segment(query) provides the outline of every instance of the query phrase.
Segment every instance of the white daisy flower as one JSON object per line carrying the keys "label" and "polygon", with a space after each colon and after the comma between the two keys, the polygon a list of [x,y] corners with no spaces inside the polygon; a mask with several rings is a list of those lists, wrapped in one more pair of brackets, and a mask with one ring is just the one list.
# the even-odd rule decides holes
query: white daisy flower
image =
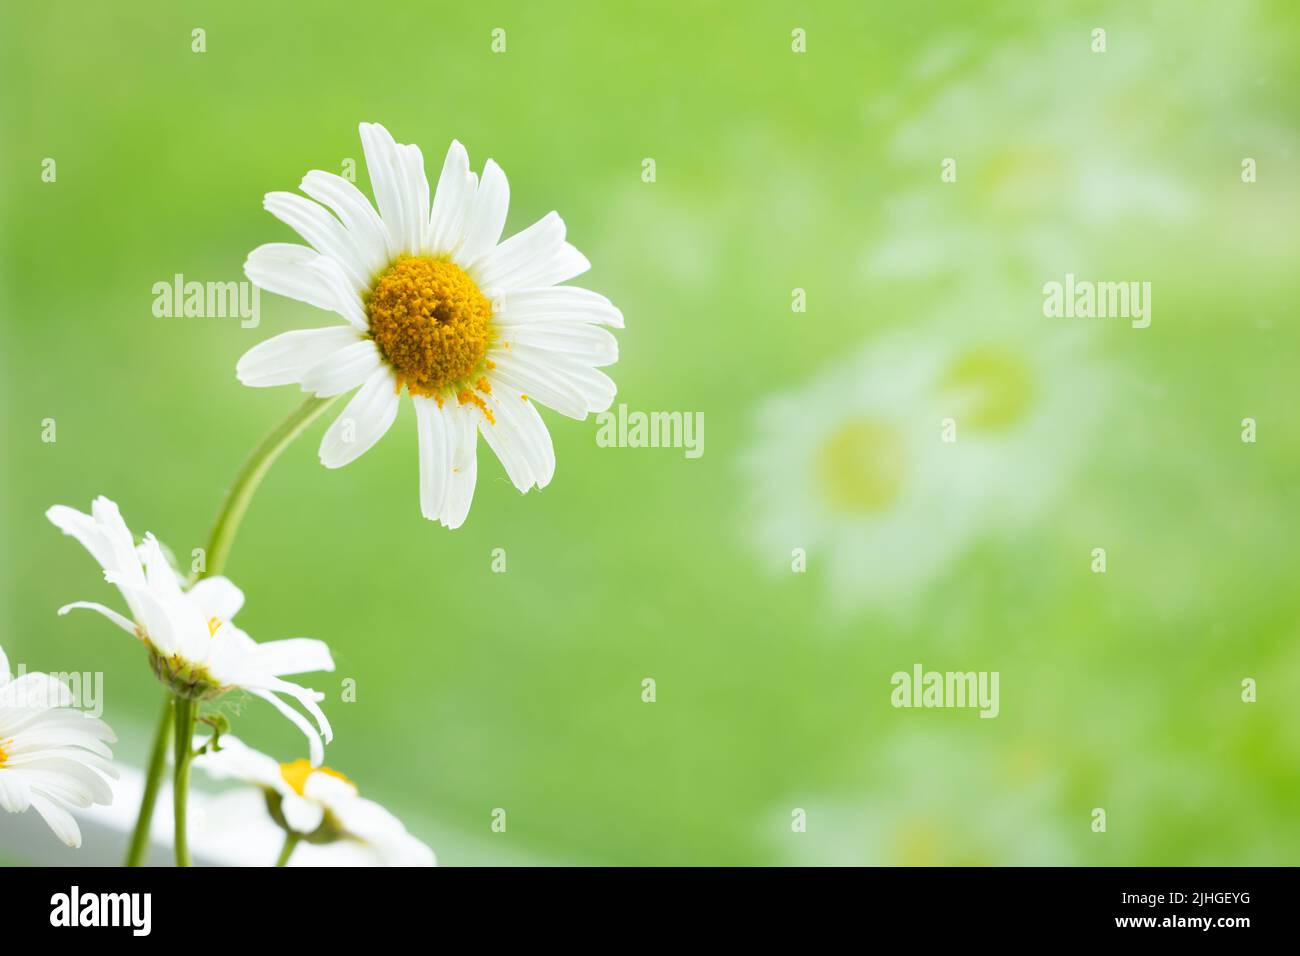
{"label": "white daisy flower", "polygon": [[[877,786],[815,797],[788,797],[762,817],[761,837],[782,865],[841,866],[1059,866],[1079,862],[1070,832],[1062,823],[1062,786],[1050,760],[1037,745],[1026,743],[1009,748],[991,748],[971,740],[910,733],[891,741],[871,762]],[[794,807],[804,811],[802,832],[791,829]]]}
{"label": "white daisy flower", "polygon": [[63,843],[75,849],[81,846],[81,831],[69,809],[112,803],[112,791],[106,778],[118,776],[108,761],[113,757],[107,744],[117,740],[108,725],[75,709],[74,695],[63,681],[52,675],[31,672],[13,680],[6,655],[0,647],[0,807],[13,814],[34,808]]}
{"label": "white daisy flower", "polygon": [[[754,415],[760,433],[741,461],[749,480],[751,515],[745,526],[759,558],[771,571],[788,570],[797,548],[802,551],[812,572],[828,580],[830,595],[840,611],[909,595],[932,573],[952,559],[965,537],[955,500],[941,493],[944,475],[936,416],[926,399],[927,382],[933,375],[925,353],[906,346],[884,345],[835,364],[806,387],[772,395]],[[925,528],[944,528],[944,533],[924,534]]]}
{"label": "white daisy flower", "polygon": [[253,250],[245,264],[246,275],[259,287],[341,315],[346,324],[281,334],[254,347],[237,364],[238,379],[250,387],[295,384],[321,398],[361,388],[321,440],[320,460],[329,469],[348,465],[376,443],[394,422],[402,389],[411,394],[417,417],[421,513],[453,529],[467,517],[476,481],[476,439],[480,431],[519,491],[546,487],[556,466],[551,440],[534,401],[578,420],[610,406],[616,385],[597,368],[617,361],[617,340],[602,326],[623,327],[622,315],[603,295],[560,284],[588,270],[589,263],[565,238],[565,222],[554,212],[502,242],[509,196],[505,174],[489,159],[480,180],[470,171],[467,153],[458,141],[450,145],[432,201],[419,147],[395,143],[384,126],[362,123],[360,133],[378,210],[345,178],[317,170],[307,173],[299,188],[316,203],[285,191],[267,194],[264,208],[297,231],[310,246],[272,242]]}
{"label": "white daisy flower", "polygon": [[[127,617],[99,603],[79,601],[58,609],[60,616],[75,608],[95,610],[142,642],[156,676],[176,695],[194,700],[209,700],[239,688],[270,703],[307,736],[313,764],[324,760],[320,735],[330,742],[333,731],[318,704],[325,695],[282,679],[286,675],[335,669],[327,646],[319,640],[296,638],[259,644],[231,622],[245,600],[241,591],[225,577],[205,578],[186,591],[153,535],[147,534],[138,548],[115,503],[102,496],[94,500],[89,516],[66,506],[52,506],[46,515],[56,526],[82,543],[104,570],[105,579],[118,587],[131,615]],[[277,695],[295,699],[316,720],[318,730]]]}
{"label": "white daisy flower", "polygon": [[[1131,233],[1143,235],[1160,226],[1181,226],[1194,219],[1201,200],[1177,171],[1181,163],[1130,162],[1131,155],[1169,156],[1186,147],[1160,117],[1177,114],[1162,98],[1160,51],[1141,42],[1141,34],[1124,32],[1124,45],[1101,56],[1090,52],[1088,25],[1077,25],[1029,44],[1010,43],[991,49],[944,46],[939,57],[923,57],[918,73],[903,91],[888,94],[875,105],[873,124],[883,127],[897,124],[886,151],[898,165],[897,179],[915,178],[914,186],[895,191],[883,206],[885,240],[866,253],[867,271],[874,276],[923,278],[962,267],[980,274],[1001,270],[1026,270],[1033,275],[1080,271]],[[957,178],[941,183],[941,171]]]}
{"label": "white daisy flower", "polygon": [[[261,788],[241,785],[233,788],[203,789],[210,782],[198,775],[189,784],[187,799],[188,842],[195,866],[264,867],[273,864],[285,841],[285,833],[267,813],[265,794]],[[77,813],[85,843],[81,856],[88,865],[118,866],[135,826],[147,779],[140,768],[118,764],[119,777],[112,781],[113,804],[90,807]],[[373,851],[359,841],[338,841],[330,844],[314,845],[300,841],[288,865],[302,867],[367,867],[377,865]],[[140,865],[172,866],[174,839],[174,797],[169,777],[161,781],[150,827],[149,851]],[[30,844],[4,844],[12,859],[36,863],[49,858]],[[0,843],[8,837],[4,818],[0,818]],[[538,861],[529,858],[522,863],[534,866]]]}
{"label": "white daisy flower", "polygon": [[436,862],[431,849],[408,833],[400,821],[380,805],[360,796],[355,783],[328,767],[313,768],[305,759],[283,764],[230,736],[222,735],[219,750],[205,752],[194,763],[218,779],[235,779],[262,789],[270,815],[295,844],[299,839],[316,846],[347,842],[365,849],[374,866],[432,866]]}
{"label": "white daisy flower", "polygon": [[978,330],[978,323],[940,323],[870,344],[824,371],[811,385],[771,397],[756,416],[760,434],[742,461],[750,480],[753,517],[748,525],[757,551],[772,569],[789,572],[793,549],[804,549],[808,569],[827,579],[834,604],[843,612],[867,605],[903,607],[967,550],[979,534],[1010,531],[1041,516],[1059,496],[1107,399],[1104,373],[1083,339],[1070,331],[1028,331],[1012,328]]}

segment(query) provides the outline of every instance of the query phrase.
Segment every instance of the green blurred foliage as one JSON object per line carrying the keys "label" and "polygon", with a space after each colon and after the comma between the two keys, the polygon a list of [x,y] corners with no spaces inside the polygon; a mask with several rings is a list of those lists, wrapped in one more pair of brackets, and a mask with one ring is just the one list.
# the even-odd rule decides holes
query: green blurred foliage
{"label": "green blurred foliage", "polygon": [[[623,308],[618,400],[636,409],[704,410],[707,453],[597,448],[594,425],[549,414],[559,466],[550,488],[519,497],[482,443],[477,498],[465,528],[450,533],[419,517],[414,417],[406,404],[390,435],[352,466],[329,473],[314,460],[322,423],[283,456],[255,500],[227,571],[248,595],[239,623],[258,639],[317,636],[334,648],[338,674],[316,678],[337,733],[327,759],[400,815],[449,863],[1069,862],[1107,864],[1295,863],[1300,848],[1296,508],[1300,429],[1296,419],[1297,15],[1293,4],[1119,4],[918,4],[408,3],[16,3],[0,20],[0,316],[4,403],[0,639],[12,660],[40,670],[103,670],[122,757],[139,762],[160,691],[140,650],[96,616],[54,617],[68,600],[115,600],[86,554],[44,521],[47,506],[112,496],[136,532],[153,531],[182,556],[202,544],[223,489],[246,453],[298,400],[290,389],[246,390],[233,378],[238,356],[271,333],[329,322],[308,307],[266,294],[257,330],[223,319],[154,319],[151,285],[172,278],[237,279],[249,249],[292,236],[260,208],[262,195],[353,157],[364,180],[356,123],[368,119],[421,146],[433,176],[452,137],[511,177],[510,233],[557,208],[594,269],[580,280]],[[1010,55],[1028,91],[1045,82],[1035,51],[1087,37],[1102,24],[1117,62],[1143,47],[1133,125],[1147,134],[1133,151],[1079,83],[1056,104],[1097,156],[1179,178],[1198,212],[1190,223],[1118,223],[1092,246],[1096,275],[1152,280],[1160,312],[1145,333],[1108,325],[1101,336],[1118,373],[1114,407],[1050,518],[1010,537],[974,542],[914,606],[830,613],[814,554],[807,574],[769,578],[748,543],[742,456],[764,397],[812,382],[836,355],[933,312],[951,269],[923,282],[872,274],[862,263],[897,225],[883,211],[904,191],[938,190],[938,159],[974,148],[939,125],[921,131],[934,159],[913,167],[890,146],[947,89],[980,89],[982,64]],[[921,660],[929,667],[1002,671],[1002,716],[890,708],[889,674]],[[249,701],[234,727],[251,744],[293,759],[303,742],[268,706]],[[996,95],[975,101],[985,143],[1032,137],[1040,116]],[[969,227],[993,239],[1006,224],[975,205]],[[1107,576],[1087,574],[1088,551],[1102,540],[1112,556]],[[963,51],[938,75],[921,68],[947,42]],[[1239,182],[1240,157],[1259,157],[1259,183]],[[791,807],[809,809],[809,833],[790,833]],[[508,833],[489,834],[491,808],[508,808]],[[1245,415],[1259,420],[1258,444],[1237,440]],[[1060,270],[1026,278],[1032,322],[1040,284]],[[924,853],[900,841],[919,814]],[[791,288],[808,289],[808,313],[790,314]],[[1110,832],[1092,834],[1089,812],[1106,806]],[[1259,680],[1258,704],[1238,700],[1245,676]],[[791,28],[807,29],[808,54],[790,52]],[[339,702],[340,679],[356,679],[358,702]],[[507,53],[490,52],[492,28],[507,29]],[[207,53],[190,52],[192,28],[207,30]],[[57,183],[41,182],[42,158],[57,159]],[[642,678],[656,678],[658,701],[641,703]],[[40,442],[42,419],[57,420],[57,443]],[[656,159],[657,183],[641,182],[642,158]],[[490,571],[496,547],[507,550],[508,573]]]}

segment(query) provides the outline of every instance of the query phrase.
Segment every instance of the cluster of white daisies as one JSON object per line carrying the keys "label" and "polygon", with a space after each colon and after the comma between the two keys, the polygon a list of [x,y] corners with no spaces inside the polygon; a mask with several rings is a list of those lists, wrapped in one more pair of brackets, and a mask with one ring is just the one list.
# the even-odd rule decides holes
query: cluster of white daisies
{"label": "cluster of white daisies", "polygon": [[[501,242],[510,195],[503,171],[489,159],[480,178],[470,171],[465,148],[453,141],[432,196],[419,148],[396,143],[383,126],[360,125],[375,206],[347,179],[322,171],[309,172],[300,185],[305,195],[270,193],[264,205],[308,244],[270,243],[252,251],[245,272],[260,287],[338,314],[343,324],[281,334],[251,349],[237,364],[239,381],[251,386],[294,384],[320,401],[357,390],[321,441],[320,458],[325,467],[340,468],[370,448],[392,426],[403,389],[412,397],[418,429],[420,508],[425,517],[455,529],[465,521],[476,483],[476,437],[481,433],[520,492],[549,484],[556,466],[551,441],[536,402],[577,420],[611,405],[615,384],[598,369],[617,360],[617,343],[606,327],[622,328],[622,315],[603,296],[563,284],[590,266],[565,237],[564,222],[554,213]],[[134,637],[174,701],[179,716],[238,689],[271,705],[308,737],[310,758],[283,763],[249,748],[212,720],[214,734],[194,740],[193,763],[219,779],[239,780],[263,792],[268,813],[286,834],[282,863],[298,842],[367,850],[371,863],[432,866],[434,854],[379,805],[360,796],[353,781],[321,764],[333,731],[320,705],[326,695],[285,678],[335,668],[327,645],[304,637],[258,643],[232,622],[245,600],[239,588],[221,575],[190,581],[175,568],[152,533],[136,541],[114,502],[100,496],[87,514],[59,505],[48,510],[50,522],[85,546],[120,594],[124,610],[81,600],[58,610],[92,609]],[[82,838],[72,811],[113,802],[112,730],[102,721],[80,711],[68,686],[50,674],[27,674],[11,680],[7,658],[0,651],[0,806],[12,813],[34,808],[63,842],[77,848]]]}

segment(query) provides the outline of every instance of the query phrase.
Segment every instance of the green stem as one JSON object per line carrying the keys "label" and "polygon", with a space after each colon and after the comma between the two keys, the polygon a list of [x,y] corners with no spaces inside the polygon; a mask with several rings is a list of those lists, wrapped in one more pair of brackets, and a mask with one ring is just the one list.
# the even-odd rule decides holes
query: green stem
{"label": "green stem", "polygon": [[308,398],[279,426],[256,447],[245,462],[225,496],[212,529],[205,557],[205,570],[198,576],[203,577],[221,574],[228,558],[235,534],[263,477],[282,451],[334,401],[334,397],[318,398],[313,396]]}
{"label": "green stem", "polygon": [[168,693],[164,698],[163,706],[152,747],[141,803],[125,863],[129,867],[142,866],[149,844],[152,818],[167,759],[167,751],[173,724],[173,711],[172,696]]}
{"label": "green stem", "polygon": [[176,866],[187,867],[192,865],[188,846],[187,823],[187,803],[190,763],[193,757],[193,735],[198,706],[196,701],[178,696],[175,700],[174,777],[175,846]]}
{"label": "green stem", "polygon": [[[193,758],[193,734],[198,711],[197,701],[170,696],[155,736],[146,786],[128,857],[128,865],[139,865],[147,848],[151,818],[165,761],[168,733],[174,729],[173,761],[174,765],[175,849],[177,866],[191,866],[187,835],[187,803],[190,763]],[[256,447],[242,466],[224,497],[212,529],[205,555],[204,570],[198,574],[199,578],[222,573],[229,555],[235,534],[263,477],[284,449],[333,402],[334,398],[313,397],[308,398]]]}
{"label": "green stem", "polygon": [[283,848],[275,864],[276,867],[285,867],[301,839],[301,835],[292,831],[287,831]]}

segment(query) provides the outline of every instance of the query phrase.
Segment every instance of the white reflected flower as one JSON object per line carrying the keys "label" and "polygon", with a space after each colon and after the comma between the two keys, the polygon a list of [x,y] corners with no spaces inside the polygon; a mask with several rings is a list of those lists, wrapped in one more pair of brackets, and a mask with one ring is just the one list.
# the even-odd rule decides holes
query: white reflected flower
{"label": "white reflected flower", "polygon": [[300,188],[311,200],[284,191],[267,194],[264,205],[310,245],[272,243],[255,248],[244,266],[249,279],[259,287],[341,315],[346,324],[281,334],[254,347],[237,363],[239,381],[251,386],[297,385],[321,398],[360,388],[321,440],[320,459],[330,469],[349,464],[374,445],[395,421],[401,390],[409,391],[416,412],[420,463],[420,499],[423,516],[454,529],[465,521],[476,484],[476,440],[480,431],[519,492],[548,485],[556,466],[551,440],[534,401],[575,419],[609,408],[616,385],[599,368],[617,361],[617,340],[602,326],[623,327],[622,315],[602,295],[560,284],[586,271],[591,265],[565,238],[565,222],[554,212],[502,242],[509,192],[504,172],[489,159],[480,180],[470,171],[467,153],[458,141],[450,145],[432,201],[420,148],[395,142],[384,126],[362,123],[359,129],[378,209],[347,179],[317,169],[305,175]]}
{"label": "white reflected flower", "polygon": [[14,814],[34,808],[63,843],[75,849],[81,846],[81,832],[69,809],[112,803],[112,792],[106,777],[118,776],[109,762],[113,757],[107,744],[117,740],[108,725],[75,709],[73,694],[63,681],[50,674],[28,673],[13,680],[6,655],[0,647],[0,808]]}
{"label": "white reflected flower", "polygon": [[1083,452],[1106,399],[1102,366],[1091,354],[1090,339],[1066,330],[981,329],[972,315],[961,323],[937,322],[867,345],[823,371],[811,385],[771,397],[756,414],[759,435],[742,460],[750,485],[750,533],[759,555],[774,569],[788,572],[793,548],[801,548],[829,584],[834,602],[844,611],[864,605],[904,604],[969,549],[978,534],[1010,531],[1041,516],[1057,498]]}
{"label": "white reflected flower", "polygon": [[895,191],[885,203],[883,234],[888,238],[866,254],[871,275],[927,277],[962,268],[980,272],[1022,270],[1035,277],[1082,270],[1129,235],[1148,237],[1153,226],[1185,224],[1196,216],[1202,200],[1179,169],[1178,153],[1186,149],[1185,134],[1165,128],[1178,107],[1161,100],[1170,85],[1162,82],[1161,48],[1144,43],[1140,32],[1124,31],[1124,42],[1101,56],[1090,51],[1088,26],[1080,24],[1028,42],[1014,41],[999,45],[944,45],[941,57],[923,57],[913,84],[877,102],[872,123],[895,128],[885,150],[903,178],[915,175],[915,185]]}
{"label": "white reflected flower", "polygon": [[432,866],[436,862],[432,850],[407,832],[401,822],[379,804],[360,796],[355,783],[328,767],[312,768],[304,759],[282,764],[225,734],[220,738],[220,750],[210,751],[197,758],[194,764],[218,779],[235,779],[262,789],[267,808],[280,827],[317,847],[344,843],[361,849],[374,866]]}
{"label": "white reflected flower", "polygon": [[[148,533],[138,548],[115,503],[102,496],[94,500],[90,515],[65,506],[55,506],[46,511],[50,522],[79,541],[103,567],[105,579],[118,587],[131,617],[94,602],[74,602],[59,609],[60,616],[77,607],[96,611],[135,637],[146,647],[154,673],[174,694],[196,700],[213,699],[237,688],[269,702],[307,736],[313,764],[323,761],[322,734],[327,742],[333,738],[329,722],[317,704],[325,695],[282,679],[286,675],[335,669],[327,646],[319,640],[296,638],[259,644],[230,621],[243,605],[243,593],[225,577],[204,578],[186,592],[154,536]],[[294,698],[316,720],[318,730],[277,695]]]}
{"label": "white reflected flower", "polygon": [[[968,740],[913,733],[895,739],[872,764],[873,785],[859,793],[842,793],[813,797],[787,798],[765,815],[760,825],[762,839],[784,865],[841,866],[1056,866],[1076,863],[1076,851],[1061,821],[1061,784],[1050,760],[1032,745],[997,750]],[[802,831],[792,828],[794,806],[802,812]]]}

